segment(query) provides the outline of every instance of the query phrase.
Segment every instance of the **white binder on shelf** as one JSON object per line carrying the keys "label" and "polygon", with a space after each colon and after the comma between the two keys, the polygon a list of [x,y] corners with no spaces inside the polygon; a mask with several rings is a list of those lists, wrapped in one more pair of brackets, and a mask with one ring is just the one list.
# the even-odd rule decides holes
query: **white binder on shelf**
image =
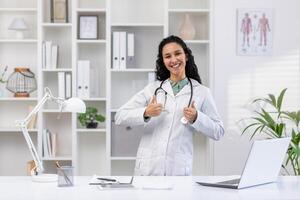
{"label": "white binder on shelf", "polygon": [[65,98],[65,72],[58,72],[58,97],[66,99]]}
{"label": "white binder on shelf", "polygon": [[78,61],[77,70],[77,96],[80,98],[90,98],[90,61],[88,60],[80,60]]}
{"label": "white binder on shelf", "polygon": [[127,48],[126,41],[127,41],[126,32],[120,32],[120,69],[122,70],[126,69],[127,52]]}
{"label": "white binder on shelf", "polygon": [[133,68],[135,66],[134,51],[134,33],[128,33],[127,36],[127,68]]}
{"label": "white binder on shelf", "polygon": [[116,69],[120,69],[120,32],[113,32],[113,52],[112,50],[113,55],[113,59],[112,64],[113,62],[113,67],[111,68]]}
{"label": "white binder on shelf", "polygon": [[71,73],[66,73],[65,76],[65,88],[66,86],[65,90],[66,94],[65,92],[65,98],[67,99],[72,97],[72,78]]}

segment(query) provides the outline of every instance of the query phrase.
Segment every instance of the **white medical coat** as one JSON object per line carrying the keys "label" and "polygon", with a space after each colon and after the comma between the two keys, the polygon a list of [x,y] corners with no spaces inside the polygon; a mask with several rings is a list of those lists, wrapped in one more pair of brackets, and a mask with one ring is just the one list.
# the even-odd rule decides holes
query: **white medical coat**
{"label": "white medical coat", "polygon": [[183,124],[179,121],[183,116],[183,110],[188,104],[191,93],[190,84],[187,84],[175,97],[173,93],[172,87],[169,81],[165,81],[161,87],[167,92],[167,99],[165,107],[167,111],[162,113],[156,117],[152,117],[149,121],[145,122],[143,115],[147,106],[154,94],[154,91],[160,86],[161,82],[157,81],[149,84],[141,91],[135,95],[124,105],[118,110],[115,117],[115,121],[117,125],[143,125],[144,129],[141,132],[142,136],[137,154],[135,169],[135,175],[156,175],[161,176],[165,175],[169,176],[176,175],[191,175],[192,171],[193,149],[193,132],[201,133],[215,140],[219,140],[224,134],[223,124],[218,113],[213,99],[209,89],[191,78],[194,93],[192,99],[195,103],[197,111],[197,120],[192,124]]}

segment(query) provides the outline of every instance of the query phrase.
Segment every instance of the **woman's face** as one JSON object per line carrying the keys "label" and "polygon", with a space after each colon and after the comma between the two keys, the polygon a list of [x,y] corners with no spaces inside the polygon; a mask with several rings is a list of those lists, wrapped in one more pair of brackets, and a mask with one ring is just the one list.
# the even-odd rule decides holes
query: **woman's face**
{"label": "woman's face", "polygon": [[166,67],[170,72],[170,79],[174,81],[178,81],[184,79],[186,75],[185,74],[185,68],[187,59],[183,49],[180,45],[174,42],[173,42],[165,45],[162,50],[163,62]]}

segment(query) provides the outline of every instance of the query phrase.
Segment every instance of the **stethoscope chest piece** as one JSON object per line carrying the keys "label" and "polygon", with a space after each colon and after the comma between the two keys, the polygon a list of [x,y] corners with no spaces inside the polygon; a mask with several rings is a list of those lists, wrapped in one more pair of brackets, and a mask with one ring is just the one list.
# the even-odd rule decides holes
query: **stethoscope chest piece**
{"label": "stethoscope chest piece", "polygon": [[184,117],[182,117],[181,120],[180,120],[182,124],[187,124],[188,122],[188,120]]}

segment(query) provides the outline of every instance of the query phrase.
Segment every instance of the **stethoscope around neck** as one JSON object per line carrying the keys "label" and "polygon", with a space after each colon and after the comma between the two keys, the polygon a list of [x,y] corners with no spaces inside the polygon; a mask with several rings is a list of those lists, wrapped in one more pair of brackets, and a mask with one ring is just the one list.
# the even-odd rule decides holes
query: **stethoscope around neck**
{"label": "stethoscope around neck", "polygon": [[[154,93],[154,94],[156,97],[159,92],[163,92],[165,96],[164,107],[165,109],[165,105],[167,100],[167,94],[168,94],[162,87],[163,83],[167,80],[163,80],[158,88],[157,87]],[[192,82],[188,76],[187,78],[189,82],[190,86],[190,88],[191,92],[189,100],[188,107],[192,106],[191,105],[192,100],[193,96],[193,87]],[[184,116],[183,118],[182,116],[181,121],[183,124],[187,124],[188,122],[188,121]]]}

